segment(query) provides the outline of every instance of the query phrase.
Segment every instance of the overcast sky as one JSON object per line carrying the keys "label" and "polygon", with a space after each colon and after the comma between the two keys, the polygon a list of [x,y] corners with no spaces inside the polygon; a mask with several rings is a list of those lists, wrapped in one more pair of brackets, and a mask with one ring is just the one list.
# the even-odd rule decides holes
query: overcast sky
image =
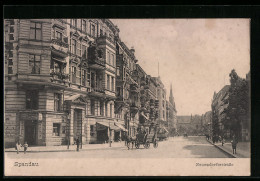
{"label": "overcast sky", "polygon": [[152,76],[158,76],[158,61],[159,63],[159,74],[166,88],[168,98],[171,84],[172,82],[173,94],[175,100],[177,111],[177,115],[203,114],[211,109],[211,102],[214,91],[218,92],[225,84],[229,84],[229,74],[233,68],[243,79],[250,69],[250,27],[249,29],[250,21],[247,19],[156,19],[112,19],[112,21],[120,30],[120,35],[121,39],[129,48],[134,47],[136,57],[139,61],[138,62],[146,72]]}

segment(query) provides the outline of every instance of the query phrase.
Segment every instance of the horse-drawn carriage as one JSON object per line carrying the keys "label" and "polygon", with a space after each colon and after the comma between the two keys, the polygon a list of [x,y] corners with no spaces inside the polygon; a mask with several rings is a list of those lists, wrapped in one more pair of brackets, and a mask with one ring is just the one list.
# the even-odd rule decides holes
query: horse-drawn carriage
{"label": "horse-drawn carriage", "polygon": [[132,145],[132,149],[134,145],[137,149],[139,149],[141,144],[142,146],[143,144],[144,148],[148,149],[150,146],[150,144],[153,144],[153,147],[156,148],[158,147],[158,140],[156,134],[156,133],[147,133],[143,132],[145,133],[138,133],[135,137],[131,137],[127,139],[127,146],[129,150],[131,147],[131,143]]}

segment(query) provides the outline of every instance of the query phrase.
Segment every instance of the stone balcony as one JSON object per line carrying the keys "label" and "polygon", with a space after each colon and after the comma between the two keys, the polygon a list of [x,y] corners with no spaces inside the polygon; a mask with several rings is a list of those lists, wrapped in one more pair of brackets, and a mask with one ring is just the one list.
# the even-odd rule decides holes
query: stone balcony
{"label": "stone balcony", "polygon": [[90,92],[89,94],[96,97],[104,97],[105,90],[101,88],[95,87],[91,87]]}
{"label": "stone balcony", "polygon": [[101,70],[105,69],[105,60],[102,58],[98,58],[94,60],[89,60],[89,61],[88,64],[89,62],[89,67],[93,69]]}
{"label": "stone balcony", "polygon": [[68,56],[68,48],[69,46],[65,39],[65,38],[61,39],[52,39],[51,43],[52,45],[52,53],[56,55],[57,56],[64,58]]}

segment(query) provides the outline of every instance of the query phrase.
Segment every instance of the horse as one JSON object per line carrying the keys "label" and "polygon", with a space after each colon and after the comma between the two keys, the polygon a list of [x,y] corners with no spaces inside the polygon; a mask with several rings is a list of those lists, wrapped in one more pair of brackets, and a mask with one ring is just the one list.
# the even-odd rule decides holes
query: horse
{"label": "horse", "polygon": [[132,142],[132,150],[136,142],[136,136],[132,136],[126,135],[126,139],[125,142],[126,140],[126,144],[129,150],[130,149],[130,145]]}

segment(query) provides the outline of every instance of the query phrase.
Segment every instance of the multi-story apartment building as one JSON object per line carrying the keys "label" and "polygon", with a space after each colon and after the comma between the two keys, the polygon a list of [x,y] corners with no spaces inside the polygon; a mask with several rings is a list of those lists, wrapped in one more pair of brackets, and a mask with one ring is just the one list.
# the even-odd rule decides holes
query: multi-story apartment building
{"label": "multi-story apartment building", "polygon": [[[5,19],[5,38],[5,118],[4,122],[5,128],[5,146],[13,146],[17,140],[23,143],[27,141],[29,145],[52,145],[73,144],[78,137],[82,144],[107,142],[109,140],[119,140],[123,130],[133,137],[136,133],[138,126],[155,122],[154,101],[158,99],[157,95],[161,97],[161,103],[166,109],[165,96],[165,91],[162,87],[158,95],[157,86],[162,85],[161,81],[153,79],[137,64],[134,47],[130,49],[119,39],[119,29],[109,20],[103,19]],[[161,109],[161,115],[167,116]]]}
{"label": "multi-story apartment building", "polygon": [[159,117],[158,119],[160,123],[161,124],[165,126],[167,126],[166,113],[166,88],[165,90],[164,85],[161,80],[160,77],[153,77],[153,78],[157,85],[157,98],[159,101]]}
{"label": "multi-story apartment building", "polygon": [[107,141],[108,132],[110,129],[113,138],[113,132],[123,130],[114,124],[114,109],[116,74],[116,44],[115,39],[118,35],[119,30],[111,21],[102,19],[25,19],[21,20],[5,20],[5,59],[6,63],[5,76],[5,141],[6,145],[13,144],[19,139],[22,141],[27,141],[29,145],[57,145],[71,143],[79,136],[83,144],[91,142],[100,142]]}
{"label": "multi-story apartment building", "polygon": [[137,61],[134,54],[135,52],[134,48],[129,49],[119,38],[117,41],[117,67],[116,88],[117,98],[115,103],[116,105],[116,109],[115,111],[117,119],[124,123],[126,128],[128,131],[128,135],[133,136],[136,134],[137,129],[139,121],[139,114],[138,114],[140,106],[140,90],[139,85],[136,81],[136,77],[135,73]]}
{"label": "multi-story apartment building", "polygon": [[[218,93],[214,92],[212,103],[211,108],[212,106],[212,135],[215,136],[222,136],[224,133],[224,127],[223,122],[226,118],[226,116],[225,109],[228,108],[229,104],[228,103],[229,91],[230,85],[225,85]],[[225,134],[229,135],[231,133],[227,132],[229,131],[228,129],[227,131]]]}

